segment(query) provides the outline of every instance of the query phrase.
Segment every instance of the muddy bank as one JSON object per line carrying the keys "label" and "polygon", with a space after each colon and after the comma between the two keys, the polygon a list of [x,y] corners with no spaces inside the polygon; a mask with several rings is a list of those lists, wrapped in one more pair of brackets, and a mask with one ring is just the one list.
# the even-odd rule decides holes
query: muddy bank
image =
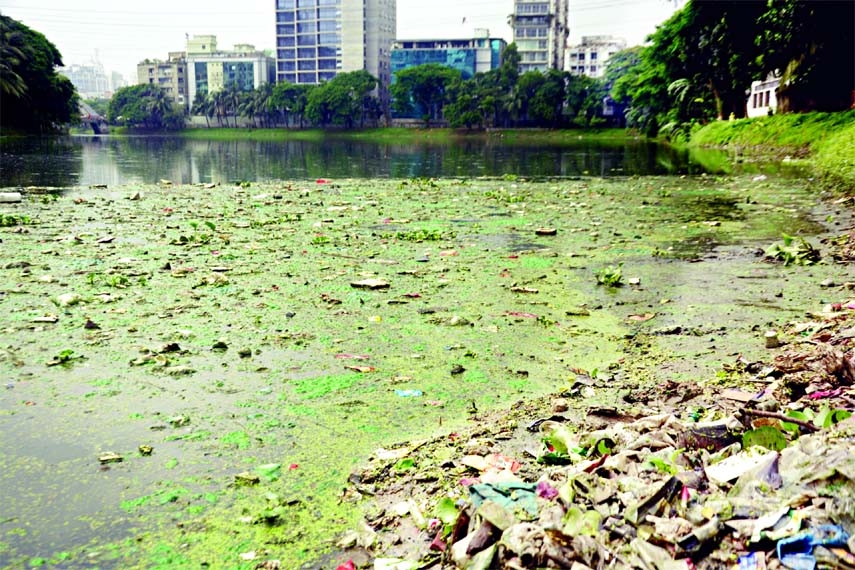
{"label": "muddy bank", "polygon": [[[821,206],[803,182],[762,177],[700,177],[557,181],[492,180],[300,181],[262,185],[146,186],[25,191],[22,203],[2,204],[1,368],[6,379],[0,397],[3,520],[0,529],[0,564],[135,567],[198,565],[251,568],[268,558],[288,561],[286,567],[322,566],[337,537],[361,521],[361,506],[341,499],[349,473],[378,447],[460,430],[482,414],[558,391],[576,389],[588,403],[610,407],[628,386],[637,390],[665,376],[676,382],[715,381],[722,360],[765,355],[763,331],[802,312],[810,299],[823,297],[822,280],[840,280],[840,268],[832,264],[804,268],[764,263],[756,253],[788,232],[816,241],[835,223],[848,224],[848,214]],[[598,278],[618,274],[623,287],[598,286]],[[573,386],[580,376],[592,379],[591,385]]]}

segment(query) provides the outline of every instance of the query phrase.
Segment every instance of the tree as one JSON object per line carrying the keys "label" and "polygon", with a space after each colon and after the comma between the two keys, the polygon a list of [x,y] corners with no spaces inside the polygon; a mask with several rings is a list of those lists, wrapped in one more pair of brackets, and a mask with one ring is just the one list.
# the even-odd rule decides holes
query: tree
{"label": "tree", "polygon": [[551,69],[543,75],[543,81],[535,91],[534,96],[529,105],[529,113],[531,117],[540,127],[558,128],[562,125],[565,96],[565,88],[569,78],[569,73]]}
{"label": "tree", "polygon": [[55,131],[72,120],[78,114],[77,105],[78,97],[72,84],[68,79],[56,73],[55,68],[62,65],[61,55],[55,46],[40,33],[9,17],[0,15],[0,110],[0,125],[31,132]]}
{"label": "tree", "polygon": [[[365,70],[337,74],[333,79],[316,87],[308,93],[305,115],[313,122],[321,126],[339,125],[349,129],[354,128],[357,118],[362,125],[373,109],[379,109],[379,105],[369,106],[370,95],[377,85],[377,80]],[[374,115],[372,120],[376,121],[379,115]]]}
{"label": "tree", "polygon": [[207,94],[200,91],[197,91],[191,106],[191,114],[196,115],[205,115],[207,128],[210,128],[210,118],[214,116],[216,112],[216,105],[212,98]]}
{"label": "tree", "polygon": [[314,85],[296,84],[285,81],[275,84],[271,97],[271,105],[273,110],[284,117],[285,127],[289,126],[289,122],[293,122],[294,118],[298,119],[299,127],[302,129],[308,94],[315,87]]}
{"label": "tree", "polygon": [[763,31],[757,42],[764,48],[761,52],[761,68],[764,74],[778,70],[781,74],[778,100],[780,112],[813,110],[826,111],[846,110],[853,103],[852,94],[855,89],[855,3],[850,0],[825,0],[821,2],[810,2],[803,0],[771,0],[761,19]]}
{"label": "tree", "polygon": [[144,84],[124,87],[116,92],[109,103],[107,116],[109,123],[139,128],[162,130],[176,130],[184,127],[184,114],[169,100],[161,89],[155,85]]}
{"label": "tree", "polygon": [[571,76],[568,81],[566,89],[565,112],[568,116],[573,118],[575,124],[582,127],[591,127],[597,118],[602,119],[603,100],[608,94],[608,90],[604,81],[584,76]]}
{"label": "tree", "polygon": [[395,75],[391,90],[393,101],[393,108],[400,113],[409,113],[415,110],[421,114],[425,121],[425,128],[429,128],[431,119],[438,119],[442,114],[442,109],[446,99],[447,90],[452,83],[461,78],[461,72],[450,67],[434,63],[429,63],[400,70]]}

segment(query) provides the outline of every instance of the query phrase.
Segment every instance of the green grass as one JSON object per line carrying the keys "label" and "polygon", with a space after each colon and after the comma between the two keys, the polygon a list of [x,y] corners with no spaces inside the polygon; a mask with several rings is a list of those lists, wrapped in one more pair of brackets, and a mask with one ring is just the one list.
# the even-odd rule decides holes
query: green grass
{"label": "green grass", "polygon": [[816,175],[826,186],[851,193],[855,192],[855,111],[851,110],[846,112],[826,113],[785,114],[757,118],[728,121],[719,121],[708,124],[693,134],[690,141],[690,147],[732,147],[747,150],[754,150],[775,156],[791,155],[808,156]]}
{"label": "green grass", "polygon": [[841,128],[835,133],[815,145],[816,151],[814,165],[816,173],[826,185],[850,192],[855,192],[855,119],[849,125]]}
{"label": "green grass", "polygon": [[827,138],[829,134],[835,132],[855,123],[855,110],[841,113],[820,113],[786,114],[730,121],[717,121],[709,124],[692,134],[689,146],[725,146],[730,145],[744,147],[767,147],[793,151],[810,150],[816,144]]}
{"label": "green grass", "polygon": [[424,129],[420,128],[388,128],[344,130],[298,129],[275,128],[271,129],[227,128],[192,128],[179,132],[181,137],[197,140],[254,140],[263,141],[304,140],[320,142],[329,139],[342,139],[393,144],[424,143],[449,144],[463,140],[488,140],[495,143],[514,145],[547,145],[577,144],[580,140],[619,143],[637,137],[622,129],[576,130],[517,129],[482,131],[472,131],[441,128]]}

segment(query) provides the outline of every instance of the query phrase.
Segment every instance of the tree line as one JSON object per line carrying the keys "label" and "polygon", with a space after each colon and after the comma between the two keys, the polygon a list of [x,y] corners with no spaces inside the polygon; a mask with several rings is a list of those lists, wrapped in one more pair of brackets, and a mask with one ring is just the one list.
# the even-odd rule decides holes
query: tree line
{"label": "tree line", "polygon": [[[441,121],[453,127],[478,128],[538,127],[555,128],[625,125],[649,135],[686,136],[695,125],[719,118],[746,116],[747,91],[752,81],[774,72],[780,77],[778,112],[837,111],[851,107],[855,96],[855,2],[848,0],[690,0],[654,31],[644,46],[631,47],[609,58],[603,79],[594,79],[556,70],[519,74],[520,57],[513,43],[503,51],[501,67],[466,78],[457,70],[433,63],[397,71],[391,87],[391,108],[401,116],[419,117],[427,127]],[[233,84],[213,93],[198,93],[187,110],[178,107],[155,85],[137,85],[118,90],[108,104],[107,118],[115,124],[151,129],[177,129],[185,126],[185,112],[204,117],[208,125],[301,128],[305,126],[355,128],[379,125],[386,110],[376,95],[377,79],[364,70],[340,74],[321,85],[269,84],[244,93]],[[69,80],[54,72],[62,62],[58,50],[41,34],[0,14],[0,125],[27,131],[48,131],[70,122],[76,113],[77,96]]]}

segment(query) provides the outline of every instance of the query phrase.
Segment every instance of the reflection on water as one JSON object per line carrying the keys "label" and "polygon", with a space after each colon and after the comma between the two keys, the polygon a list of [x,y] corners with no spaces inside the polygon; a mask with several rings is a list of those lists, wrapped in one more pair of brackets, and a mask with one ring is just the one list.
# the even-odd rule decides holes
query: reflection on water
{"label": "reflection on water", "polygon": [[[700,173],[705,171],[700,161],[685,151],[645,141],[637,141],[606,144],[581,141],[575,146],[508,146],[478,139],[450,144],[382,144],[348,141],[202,141],[162,136],[73,136],[69,137],[8,140],[2,142],[0,186],[83,186],[98,184],[152,183],[165,178],[177,183],[256,181],[280,179],[347,178],[387,177],[392,178],[459,176],[463,177],[516,175],[529,177],[594,175],[599,176]],[[703,161],[707,164],[724,161]]]}

